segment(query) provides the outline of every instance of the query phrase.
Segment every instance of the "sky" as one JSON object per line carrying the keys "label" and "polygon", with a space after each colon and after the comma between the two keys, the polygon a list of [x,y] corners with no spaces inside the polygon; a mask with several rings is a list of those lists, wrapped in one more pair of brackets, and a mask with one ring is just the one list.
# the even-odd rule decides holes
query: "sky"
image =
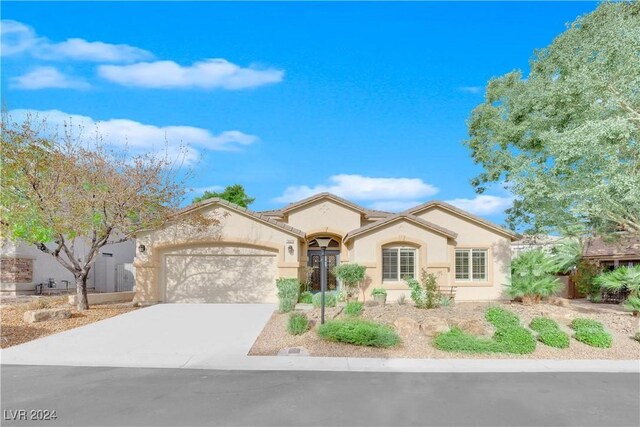
{"label": "sky", "polygon": [[2,102],[15,120],[35,112],[53,127],[68,122],[86,129],[97,129],[108,144],[137,153],[167,150],[173,156],[181,156],[192,173],[185,205],[208,188],[215,191],[239,182],[255,200],[252,210],[273,209],[326,190],[369,208],[398,212],[429,200],[443,200],[500,224],[513,197],[499,185],[482,195],[476,195],[469,181],[480,171],[463,142],[468,136],[466,122],[473,108],[482,102],[487,80],[519,68],[526,72],[534,49],[546,47],[577,16],[595,10],[596,2],[495,2],[355,3],[73,2],[2,2]]}

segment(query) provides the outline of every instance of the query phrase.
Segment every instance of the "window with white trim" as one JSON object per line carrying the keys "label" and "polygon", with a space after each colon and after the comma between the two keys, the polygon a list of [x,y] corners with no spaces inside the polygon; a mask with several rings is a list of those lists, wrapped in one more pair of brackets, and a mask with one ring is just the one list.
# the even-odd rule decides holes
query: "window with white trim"
{"label": "window with white trim", "polygon": [[406,278],[415,278],[416,262],[416,249],[412,248],[396,247],[392,248],[383,248],[382,253],[382,263],[383,281],[394,282],[398,282]]}
{"label": "window with white trim", "polygon": [[488,259],[487,250],[483,249],[457,249],[455,253],[455,277],[457,281],[487,281]]}

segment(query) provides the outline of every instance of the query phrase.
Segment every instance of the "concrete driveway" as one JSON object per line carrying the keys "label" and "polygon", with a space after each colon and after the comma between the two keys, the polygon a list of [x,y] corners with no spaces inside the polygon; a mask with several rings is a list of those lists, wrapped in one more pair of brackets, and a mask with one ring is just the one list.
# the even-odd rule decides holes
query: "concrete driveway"
{"label": "concrete driveway", "polygon": [[272,304],[161,304],[138,310],[78,328],[5,349],[1,351],[1,364],[145,367],[158,367],[177,368],[184,367],[192,360],[220,363],[237,360],[246,355],[276,307]]}

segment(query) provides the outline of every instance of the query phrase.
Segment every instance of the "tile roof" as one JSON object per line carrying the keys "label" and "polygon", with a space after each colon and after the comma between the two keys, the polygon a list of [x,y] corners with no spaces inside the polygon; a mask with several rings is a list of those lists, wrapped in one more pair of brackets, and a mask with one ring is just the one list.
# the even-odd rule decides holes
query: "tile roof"
{"label": "tile roof", "polygon": [[479,217],[445,202],[433,200],[406,210],[402,213],[414,214],[415,213],[431,207],[441,207],[445,209],[482,224],[486,226],[509,236],[512,240],[516,240],[520,238],[518,234],[497,224]]}
{"label": "tile roof", "polygon": [[640,259],[640,239],[636,238],[631,238],[621,237],[620,239],[612,241],[606,241],[599,237],[593,237],[586,241],[583,254],[584,257],[593,258],[610,256],[611,257],[630,256],[637,255]]}
{"label": "tile roof", "polygon": [[344,236],[344,242],[355,236],[366,232],[372,229],[380,227],[384,225],[400,219],[406,219],[419,224],[427,228],[435,230],[449,237],[453,238],[457,238],[457,233],[413,215],[405,213],[397,213],[386,218],[364,226],[349,232]]}
{"label": "tile roof", "polygon": [[263,211],[260,213],[272,216],[282,216],[293,209],[323,198],[328,198],[347,206],[364,214],[369,217],[386,217],[393,214],[388,212],[370,209],[365,208],[357,204],[328,192],[322,192],[296,202],[291,203],[280,209]]}
{"label": "tile roof", "polygon": [[259,212],[255,212],[220,198],[210,198],[189,206],[178,213],[181,215],[196,209],[213,204],[218,204],[226,206],[236,211],[247,214],[247,215],[268,223],[303,238],[306,236],[306,233],[287,224],[276,220],[265,214]]}

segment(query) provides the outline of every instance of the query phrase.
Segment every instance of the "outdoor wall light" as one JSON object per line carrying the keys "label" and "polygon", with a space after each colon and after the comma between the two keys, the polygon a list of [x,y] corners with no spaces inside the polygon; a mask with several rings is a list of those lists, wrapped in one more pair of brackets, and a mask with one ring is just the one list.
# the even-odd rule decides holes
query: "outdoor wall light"
{"label": "outdoor wall light", "polygon": [[287,249],[290,255],[293,255],[294,251],[294,249],[292,245],[289,245]]}
{"label": "outdoor wall light", "polygon": [[140,253],[144,253],[146,250],[146,249],[145,245],[142,244],[138,246],[138,249]]}

